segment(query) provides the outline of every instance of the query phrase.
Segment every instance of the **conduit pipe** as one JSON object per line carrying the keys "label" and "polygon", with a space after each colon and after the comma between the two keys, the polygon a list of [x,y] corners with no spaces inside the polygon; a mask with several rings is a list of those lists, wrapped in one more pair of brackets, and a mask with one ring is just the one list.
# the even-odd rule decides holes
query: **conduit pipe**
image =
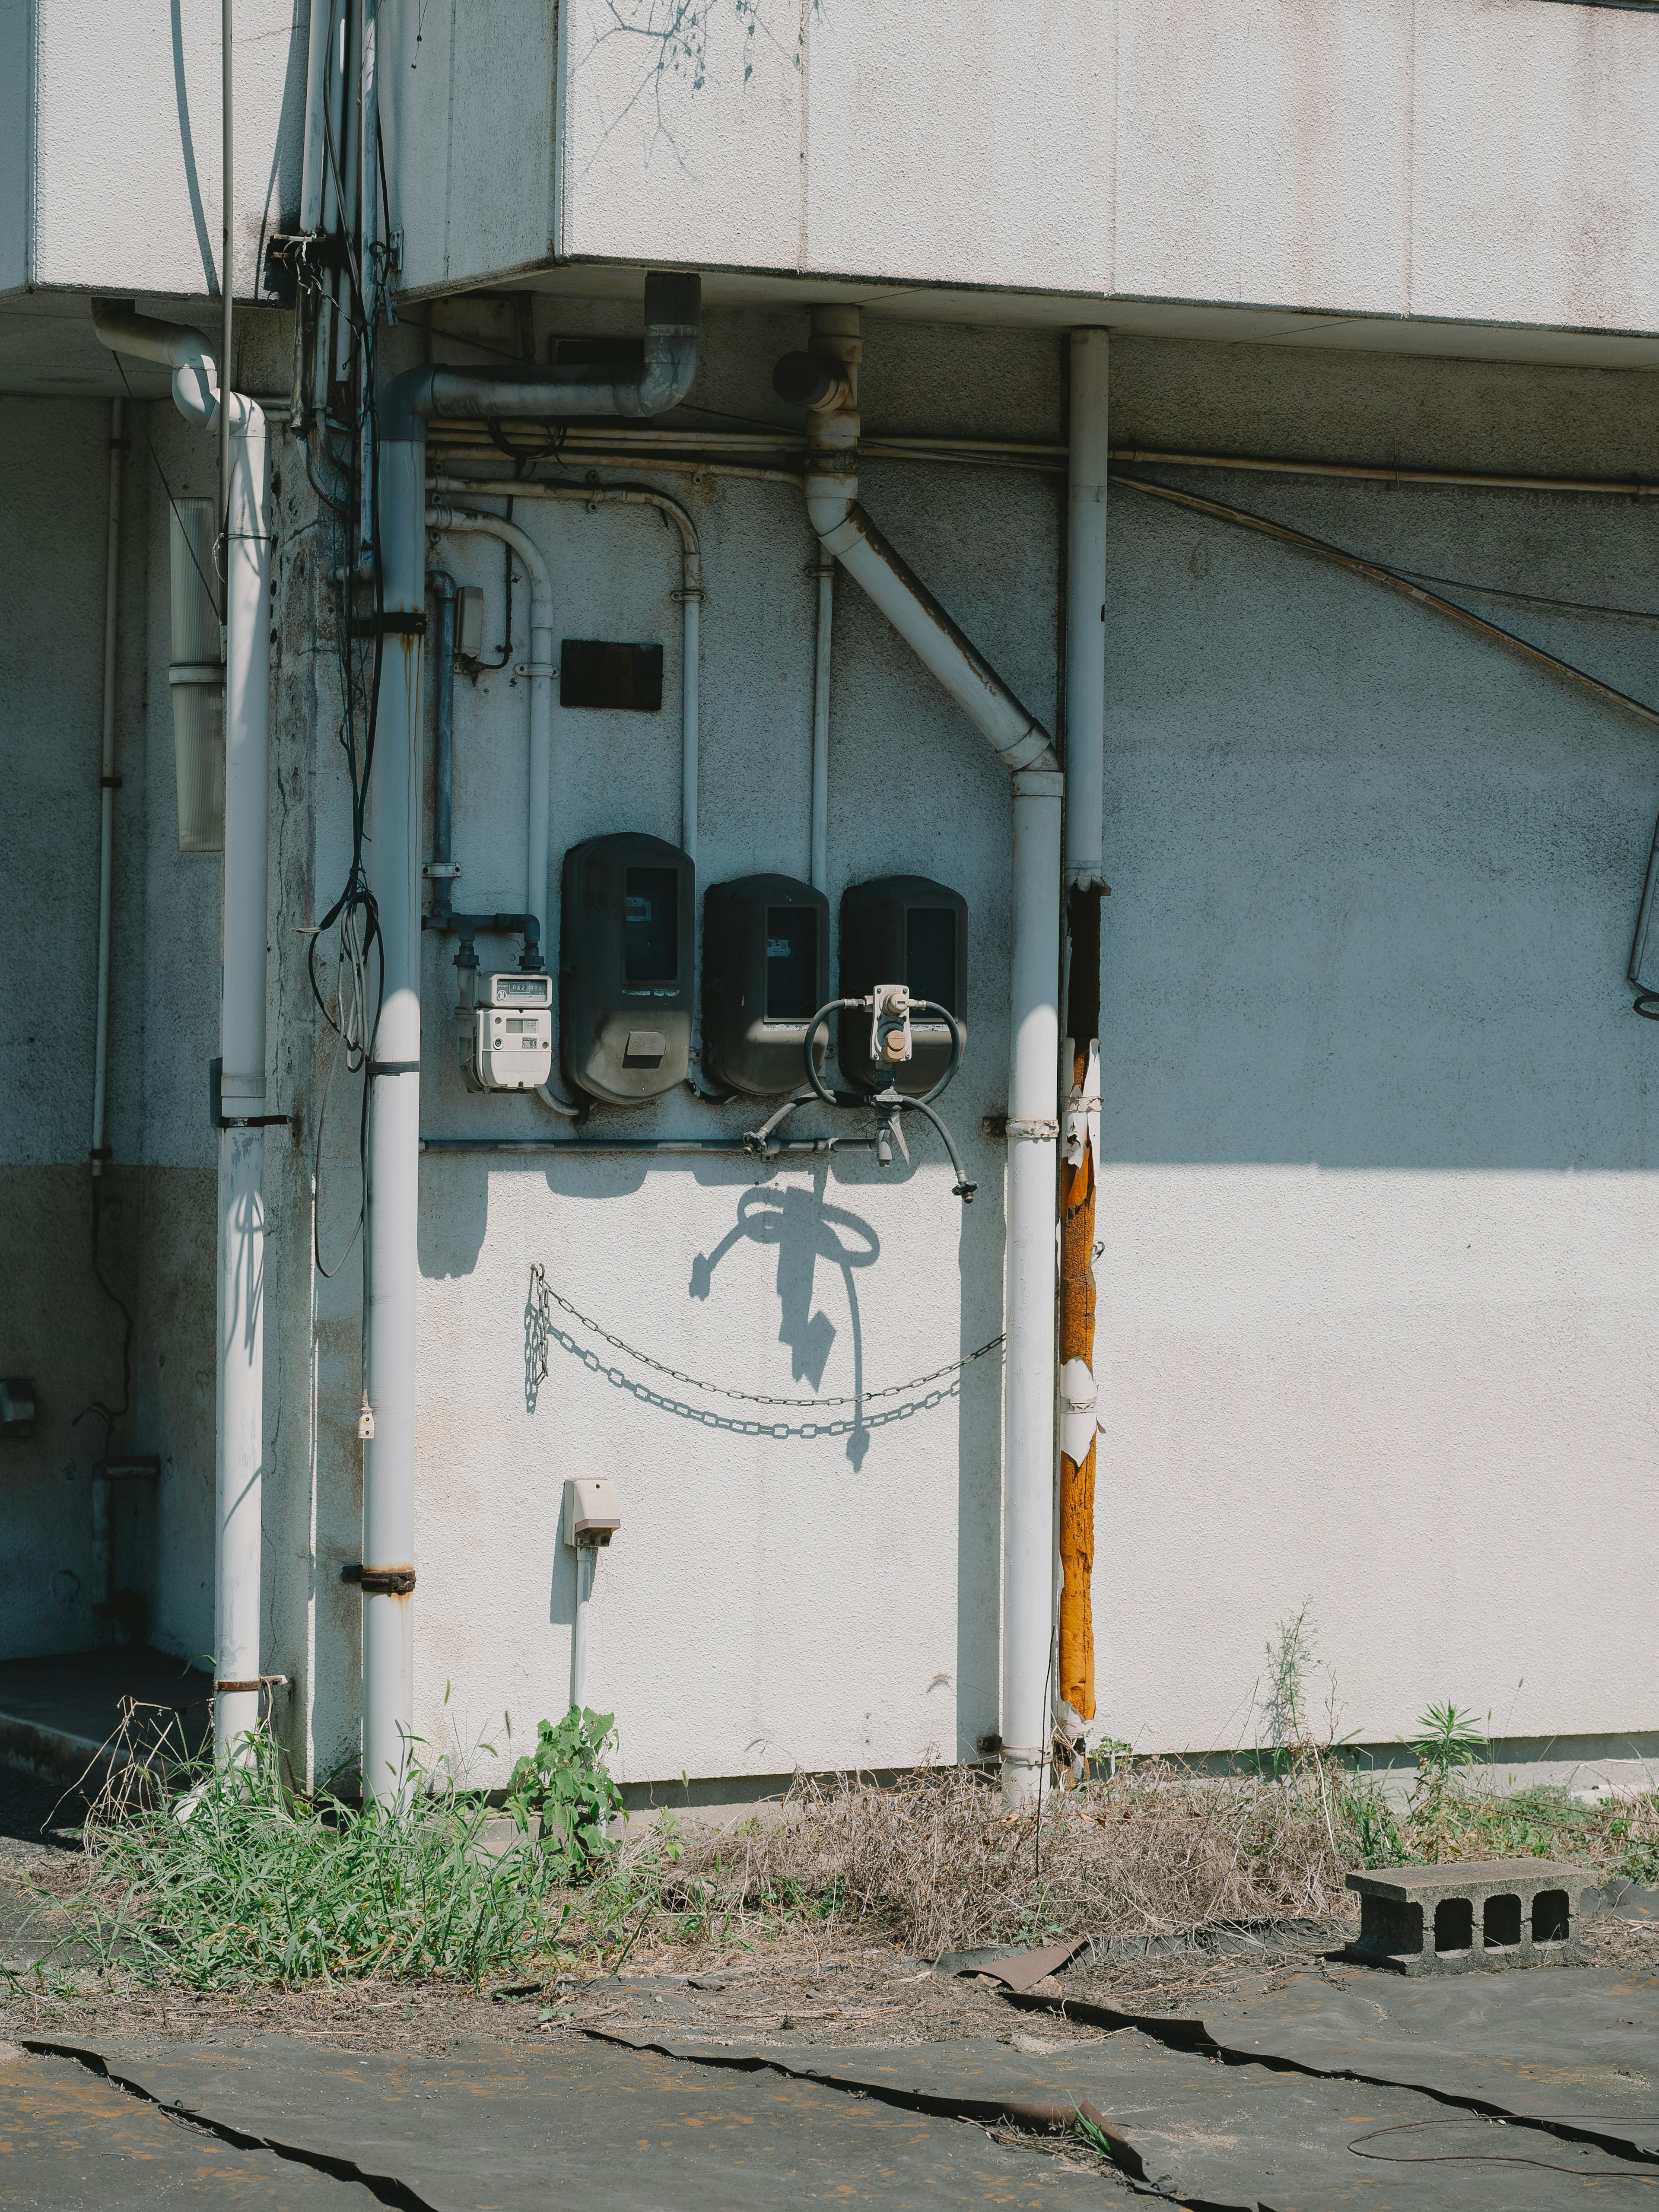
{"label": "conduit pipe", "polygon": [[[246,1756],[246,1740],[259,1721],[264,1269],[264,1133],[265,1086],[270,574],[270,470],[265,416],[252,399],[232,393],[228,404],[230,465],[224,558],[226,647],[226,770],[222,935],[221,1085],[218,1192],[215,1740],[220,1757]],[[133,313],[130,304],[94,303],[94,331],[106,346],[173,368],[174,401],[187,418],[211,428],[219,413],[216,366],[198,331]]]}
{"label": "conduit pipe", "polygon": [[113,805],[116,787],[116,720],[122,454],[125,452],[123,397],[112,400],[109,445],[104,606],[100,793],[100,877],[94,1098],[90,1154],[91,1176],[96,1182],[110,1154],[106,1143],[106,1124],[112,902]]}
{"label": "conduit pipe", "polygon": [[835,562],[826,557],[812,568],[817,586],[814,667],[810,849],[810,879],[815,890],[828,894],[827,836],[829,792],[830,709],[833,635]]}
{"label": "conduit pipe", "polygon": [[1099,983],[1105,720],[1105,644],[1109,340],[1103,329],[1079,329],[1071,333],[1066,637],[1067,1035],[1060,1079],[1066,1091],[1065,1141],[1060,1168],[1060,1343],[1061,1416],[1058,1523],[1060,1571],[1057,1686],[1061,1729],[1074,1747],[1096,1710],[1091,1585],[1097,1450],[1094,1250],[1099,1121]]}
{"label": "conduit pipe", "polygon": [[1010,1804],[1023,1805],[1039,1794],[1052,1742],[1048,1680],[1053,1621],[1056,1245],[1054,1212],[1057,1117],[1059,937],[1063,779],[1048,733],[884,538],[857,503],[859,310],[838,306],[813,311],[811,355],[789,356],[774,379],[781,395],[809,405],[806,509],[823,549],[847,568],[982,733],[1012,776],[1013,795],[1010,1058],[1007,1133],[1002,1686],[1003,1790]]}
{"label": "conduit pipe", "polygon": [[645,487],[502,483],[436,474],[429,479],[428,491],[477,497],[532,498],[592,507],[602,504],[631,505],[656,510],[678,532],[681,548],[681,586],[673,595],[681,606],[682,618],[681,846],[695,862],[697,856],[698,817],[700,608],[705,595],[699,538],[692,518],[676,500]]}
{"label": "conduit pipe", "polygon": [[[548,942],[547,921],[551,774],[551,684],[554,674],[552,594],[550,572],[539,550],[527,534],[505,518],[435,505],[427,511],[426,527],[445,533],[487,535],[507,544],[517,556],[531,581],[530,659],[514,671],[527,677],[529,690],[528,777],[526,816],[526,912],[535,916],[543,945]],[[558,1099],[545,1085],[534,1093],[552,1112],[574,1119],[578,1110]],[[434,898],[434,915],[449,910],[450,896],[447,883]],[[443,823],[444,860],[450,860],[447,818]],[[445,804],[441,770],[440,805]]]}
{"label": "conduit pipe", "polygon": [[[381,1802],[398,1802],[408,1786],[413,1721],[412,1625],[420,1034],[420,852],[421,625],[424,620],[427,422],[437,413],[480,419],[606,414],[644,416],[677,404],[689,391],[697,367],[700,279],[650,272],[645,279],[645,341],[641,369],[627,377],[587,363],[514,375],[427,364],[398,375],[379,395],[375,473],[385,649],[370,792],[369,884],[379,903],[384,993],[375,1059],[370,1065],[371,1107],[365,1248],[369,1285],[365,1370],[372,1426],[364,1456],[363,1789]],[[527,911],[546,913],[545,880],[528,886]],[[498,519],[472,517],[467,526],[501,530]]]}

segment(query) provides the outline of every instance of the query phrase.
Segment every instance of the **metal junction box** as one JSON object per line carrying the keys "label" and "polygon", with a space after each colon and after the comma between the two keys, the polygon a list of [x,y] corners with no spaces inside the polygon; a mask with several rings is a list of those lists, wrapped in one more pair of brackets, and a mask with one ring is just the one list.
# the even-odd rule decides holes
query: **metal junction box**
{"label": "metal junction box", "polygon": [[469,1088],[491,1091],[534,1090],[549,1082],[551,1075],[552,1032],[551,978],[544,974],[513,971],[487,976],[484,1003],[463,1012],[462,1069]]}
{"label": "metal junction box", "polygon": [[[967,905],[960,893],[918,876],[898,876],[852,886],[843,895],[841,911],[840,994],[844,997],[869,997],[878,984],[904,983],[912,997],[943,1004],[965,1027],[967,1004]],[[928,1091],[945,1073],[952,1048],[950,1030],[938,1020],[918,1016],[912,1020],[913,1054],[894,1086],[912,1096]],[[848,1010],[838,1017],[838,1060],[843,1078],[854,1087],[875,1091],[892,1079],[872,1058],[872,1017]]]}
{"label": "metal junction box", "polygon": [[703,988],[703,1061],[710,1079],[726,1088],[756,1097],[792,1091],[804,1079],[802,1048],[807,1022],[829,999],[829,907],[826,896],[806,883],[769,873],[711,887],[704,901]]}
{"label": "metal junction box", "polygon": [[696,869],[687,854],[663,841],[641,834],[624,833],[587,841],[568,851],[563,866],[561,961],[561,1059],[567,1081],[599,1100],[616,1105],[638,1104],[676,1088],[687,1078],[692,1022]]}

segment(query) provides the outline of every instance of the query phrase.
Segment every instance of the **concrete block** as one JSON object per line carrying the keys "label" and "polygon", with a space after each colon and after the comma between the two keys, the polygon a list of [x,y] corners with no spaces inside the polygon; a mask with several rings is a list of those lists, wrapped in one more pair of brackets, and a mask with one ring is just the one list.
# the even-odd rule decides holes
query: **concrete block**
{"label": "concrete block", "polygon": [[1535,1859],[1409,1867],[1347,1875],[1346,1886],[1361,1898],[1361,1934],[1344,1950],[1346,1959],[1415,1977],[1568,1963],[1584,1963],[1589,1954],[1573,1928],[1585,1879],[1583,1869]]}

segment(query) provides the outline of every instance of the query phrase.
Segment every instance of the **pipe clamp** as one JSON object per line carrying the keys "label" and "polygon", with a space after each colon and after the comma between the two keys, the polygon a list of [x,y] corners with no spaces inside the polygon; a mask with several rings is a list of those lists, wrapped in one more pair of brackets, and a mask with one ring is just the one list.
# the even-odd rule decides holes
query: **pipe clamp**
{"label": "pipe clamp", "polygon": [[365,1595],[410,1595],[416,1588],[416,1571],[412,1567],[380,1569],[354,1564],[342,1566],[341,1580],[359,1584]]}
{"label": "pipe clamp", "polygon": [[1010,1119],[1006,1121],[1002,1133],[1006,1138],[1045,1140],[1057,1139],[1060,1132],[1058,1121],[1052,1119]]}

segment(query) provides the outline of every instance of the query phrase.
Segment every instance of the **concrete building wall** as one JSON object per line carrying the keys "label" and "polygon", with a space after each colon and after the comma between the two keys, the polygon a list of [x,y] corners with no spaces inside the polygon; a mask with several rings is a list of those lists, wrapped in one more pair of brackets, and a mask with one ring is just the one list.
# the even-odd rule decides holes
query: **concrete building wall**
{"label": "concrete building wall", "polygon": [[[1345,0],[1322,8],[1283,0],[1092,0],[1092,5],[963,9],[932,0],[898,10],[866,0],[823,9],[701,9],[672,30],[643,9],[575,0],[563,32],[559,252],[582,260],[665,261],[738,272],[808,273],[870,284],[1006,289],[1031,313],[1042,295],[1651,332],[1659,161],[1647,120],[1659,71],[1659,27],[1643,11],[1534,0]],[[477,108],[457,112],[459,136],[488,130]],[[436,282],[423,250],[410,281]]]}
{"label": "concrete building wall", "polygon": [[[11,284],[199,298],[218,292],[222,222],[222,12],[210,0],[69,5],[69,0],[18,0],[0,16],[0,55],[27,59],[27,66],[0,72],[21,133],[8,133],[0,210],[0,280]],[[254,0],[237,9],[234,35],[236,228],[233,242],[233,288],[240,297],[257,296],[270,287],[264,248],[297,211],[307,61],[307,9],[291,0]]]}
{"label": "concrete building wall", "polygon": [[[1096,1588],[1102,1729],[1146,1748],[1213,1749],[1251,1741],[1253,1695],[1276,1624],[1310,1598],[1348,1730],[1397,1740],[1431,1698],[1454,1696],[1509,1737],[1613,1738],[1648,1728],[1654,1410],[1642,1350],[1654,1330],[1645,1026],[1631,1016],[1623,968],[1659,791],[1647,727],[1354,578],[1120,491],[1113,503],[1101,1285],[1103,1428]],[[726,1778],[968,1755],[997,1722],[1000,1395],[994,1360],[910,1418],[809,1438],[742,1433],[756,1407],[646,1368],[635,1352],[730,1391],[830,1397],[922,1375],[995,1336],[1001,1310],[1000,1158],[978,1125],[1005,1103],[1008,794],[982,744],[844,580],[836,604],[830,888],[902,868],[937,874],[970,901],[969,1052],[946,1108],[982,1188],[965,1213],[925,1137],[910,1169],[426,1155],[422,1170],[416,1732],[483,1783],[568,1696],[574,1570],[556,1525],[567,1475],[611,1475],[625,1525],[597,1570],[587,1694],[618,1716],[624,1778]],[[1648,377],[1121,340],[1114,349],[1115,427],[1126,442],[1600,475],[1650,472]],[[1493,617],[1633,692],[1652,694],[1653,621],[1646,585],[1652,520],[1634,502],[1209,477],[1206,489],[1362,550],[1477,588]],[[663,476],[697,517],[704,561],[702,885],[766,867],[805,872],[812,544],[787,489]],[[357,1598],[337,1574],[360,1554],[356,1256],[284,1322],[283,1423],[314,1388],[314,1426],[283,1429],[266,1535],[287,1560],[266,1662],[296,1677],[289,1728],[318,1774],[351,1757],[357,1706]],[[560,635],[662,641],[661,716],[555,712],[555,862],[568,841],[628,827],[678,835],[678,567],[667,534],[639,514],[517,505],[553,568]],[[864,496],[883,526],[1039,714],[1055,711],[1060,483],[1040,475],[869,465]],[[1064,343],[1047,335],[884,320],[871,326],[862,392],[870,429],[1059,437]],[[455,848],[465,906],[514,905],[521,884],[526,701],[507,671],[457,685]],[[320,530],[295,539],[289,590],[304,598],[284,715],[317,702],[312,882],[319,915],[348,858]],[[453,1066],[451,948],[428,942],[422,1126],[427,1133],[562,1133],[532,1103],[467,1094]],[[695,402],[710,421],[775,416],[766,380],[798,317],[712,313]],[[317,1212],[331,1264],[356,1219],[357,1091],[336,1069]],[[597,1110],[592,1133],[736,1133],[757,1117],[679,1097],[633,1114]],[[562,1315],[542,1382],[526,1361],[532,1264],[627,1352]],[[501,638],[500,551],[450,538],[437,556],[487,592],[486,651]],[[318,1033],[294,957],[283,954],[283,1050],[299,1073]],[[536,332],[618,325],[611,311],[557,304]],[[845,1411],[763,1410],[766,1421],[836,1423]]]}
{"label": "concrete building wall", "polygon": [[100,1245],[104,1279],[134,1317],[127,1409],[123,1401],[122,1314],[94,1276],[89,1163],[96,987],[102,637],[110,410],[104,403],[6,399],[0,497],[0,660],[8,673],[0,737],[8,808],[9,878],[0,974],[6,1071],[0,1110],[0,1346],[5,1371],[36,1381],[40,1413],[35,1436],[0,1445],[5,1540],[0,1547],[0,1650],[8,1655],[88,1649],[112,1633],[93,1613],[90,1473],[106,1449],[161,1456],[160,1484],[134,1486],[116,1512],[117,1578],[149,1601],[155,1642],[185,1656],[211,1645],[213,1180],[203,1073],[216,1020],[218,866],[214,858],[178,854],[167,669],[167,509],[155,474],[159,459],[177,491],[207,489],[212,459],[196,483],[166,420],[130,409],[123,472],[116,817],[106,1168]]}

